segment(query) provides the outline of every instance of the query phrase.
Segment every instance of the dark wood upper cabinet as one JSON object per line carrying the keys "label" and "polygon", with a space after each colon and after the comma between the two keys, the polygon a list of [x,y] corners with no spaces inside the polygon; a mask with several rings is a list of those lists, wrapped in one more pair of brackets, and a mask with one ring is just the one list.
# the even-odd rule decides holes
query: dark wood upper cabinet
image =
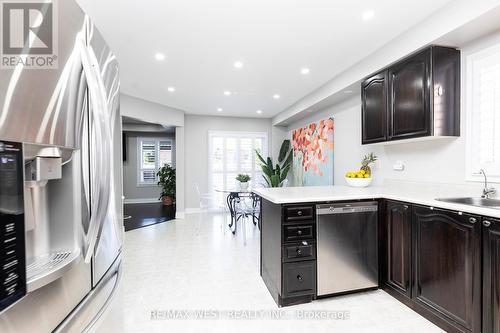
{"label": "dark wood upper cabinet", "polygon": [[428,49],[408,59],[397,64],[389,69],[389,90],[391,93],[389,112],[390,123],[389,130],[389,139],[399,139],[420,136],[427,136],[431,134],[430,119],[430,94],[431,50]]}
{"label": "dark wood upper cabinet", "polygon": [[365,144],[386,141],[387,139],[387,71],[383,71],[363,81],[361,90],[362,106],[362,143]]}
{"label": "dark wood upper cabinet", "polygon": [[389,287],[410,298],[411,296],[411,243],[412,245],[411,236],[411,209],[409,205],[401,202],[387,201],[385,213],[385,237],[383,237],[385,244],[385,253],[383,257],[384,263],[383,281]]}
{"label": "dark wood upper cabinet", "polygon": [[361,87],[362,107],[362,144],[387,141],[434,136],[460,136],[460,51],[452,48],[431,46],[400,61],[375,75],[364,80]]}
{"label": "dark wood upper cabinet", "polygon": [[414,238],[414,268],[413,299],[417,304],[443,318],[462,332],[481,332],[481,217],[425,207],[414,206],[413,234]]}
{"label": "dark wood upper cabinet", "polygon": [[500,332],[500,221],[485,218],[483,221],[483,333],[496,333]]}

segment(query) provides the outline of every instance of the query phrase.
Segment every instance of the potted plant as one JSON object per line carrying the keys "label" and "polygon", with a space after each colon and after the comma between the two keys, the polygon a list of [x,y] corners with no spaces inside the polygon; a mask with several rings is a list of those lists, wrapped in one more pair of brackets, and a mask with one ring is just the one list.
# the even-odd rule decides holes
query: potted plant
{"label": "potted plant", "polygon": [[249,175],[245,174],[239,174],[236,178],[236,179],[239,183],[240,189],[243,190],[247,190],[249,185],[248,182],[249,182],[251,178]]}
{"label": "potted plant", "polygon": [[163,204],[167,206],[173,205],[175,203],[176,183],[176,171],[173,167],[168,164],[166,164],[158,170],[157,175],[159,178],[158,185],[161,186],[162,191],[159,199],[162,200]]}
{"label": "potted plant", "polygon": [[265,160],[260,154],[258,150],[256,150],[256,154],[261,163],[261,167],[263,171],[263,177],[269,187],[281,187],[286,179],[289,171],[292,165],[293,153],[291,149],[291,145],[290,140],[284,140],[281,145],[279,154],[278,158],[278,162],[274,167],[273,162],[271,157],[269,157]]}

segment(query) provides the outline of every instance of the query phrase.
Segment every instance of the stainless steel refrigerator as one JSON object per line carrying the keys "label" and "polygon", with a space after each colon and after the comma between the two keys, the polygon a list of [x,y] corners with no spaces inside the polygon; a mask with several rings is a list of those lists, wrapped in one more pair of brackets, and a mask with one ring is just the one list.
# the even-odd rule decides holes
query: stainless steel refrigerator
{"label": "stainless steel refrigerator", "polygon": [[0,69],[0,182],[0,236],[17,246],[0,250],[3,270],[0,274],[3,285],[9,285],[0,295],[0,332],[81,332],[89,329],[102,313],[113,296],[119,282],[121,273],[121,251],[123,239],[121,120],[119,108],[119,76],[117,60],[92,21],[73,0],[57,1],[57,55],[58,67],[49,69],[31,69],[21,65]]}

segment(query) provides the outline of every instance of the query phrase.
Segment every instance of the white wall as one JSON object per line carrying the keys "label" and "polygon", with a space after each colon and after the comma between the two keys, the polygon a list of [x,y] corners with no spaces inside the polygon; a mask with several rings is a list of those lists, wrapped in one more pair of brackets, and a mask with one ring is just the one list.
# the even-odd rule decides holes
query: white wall
{"label": "white wall", "polygon": [[137,119],[146,122],[168,126],[184,126],[184,111],[173,108],[127,95],[122,93],[120,97],[120,103],[121,115]]}
{"label": "white wall", "polygon": [[176,151],[176,218],[184,218],[185,210],[185,198],[186,194],[185,183],[186,175],[185,168],[186,164],[185,159],[185,131],[184,127],[176,127],[175,133]]}
{"label": "white wall", "polygon": [[[334,184],[345,184],[344,173],[348,170],[358,168],[363,155],[372,151],[380,157],[380,163],[374,169],[375,184],[381,184],[384,179],[390,179],[421,182],[460,184],[469,184],[480,187],[480,183],[467,182],[465,173],[466,149],[466,113],[471,111],[466,109],[466,95],[465,84],[469,78],[466,77],[466,58],[469,54],[500,43],[500,31],[461,47],[462,58],[461,119],[461,136],[454,139],[448,139],[408,143],[400,143],[393,145],[361,145],[361,107],[360,96],[358,95],[340,104],[309,116],[288,126],[288,132],[313,121],[331,116],[335,118],[334,151]],[[394,171],[392,165],[398,161],[402,161],[405,166],[405,171]]]}
{"label": "white wall", "polygon": [[199,199],[194,188],[194,183],[198,183],[202,192],[208,191],[208,132],[213,130],[228,131],[237,131],[268,132],[269,145],[268,150],[271,151],[272,147],[272,128],[270,119],[246,118],[211,116],[185,115],[185,131],[184,135],[185,141],[185,177],[186,205],[187,209],[192,209],[199,208]]}

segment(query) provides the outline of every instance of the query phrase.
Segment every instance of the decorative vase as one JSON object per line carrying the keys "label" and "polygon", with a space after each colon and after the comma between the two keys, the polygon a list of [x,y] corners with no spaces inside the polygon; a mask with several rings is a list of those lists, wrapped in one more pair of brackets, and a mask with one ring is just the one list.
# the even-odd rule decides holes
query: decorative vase
{"label": "decorative vase", "polygon": [[249,183],[247,182],[239,182],[240,189],[244,191],[246,191],[248,188],[249,187]]}
{"label": "decorative vase", "polygon": [[163,196],[162,199],[162,201],[163,205],[168,206],[169,206],[173,205],[173,201],[171,197],[167,196]]}

